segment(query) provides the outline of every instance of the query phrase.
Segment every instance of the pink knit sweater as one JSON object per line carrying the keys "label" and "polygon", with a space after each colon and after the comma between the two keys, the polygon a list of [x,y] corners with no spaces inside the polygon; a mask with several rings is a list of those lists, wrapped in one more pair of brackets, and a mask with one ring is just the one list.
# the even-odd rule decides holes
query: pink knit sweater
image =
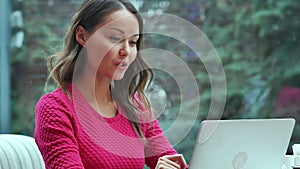
{"label": "pink knit sweater", "polygon": [[71,93],[72,99],[69,99],[65,93],[60,88],[43,96],[38,102],[36,106],[36,124],[34,136],[37,144],[43,156],[47,169],[57,168],[76,169],[128,169],[142,169],[145,164],[152,169],[155,168],[158,158],[164,155],[177,153],[172,147],[164,135],[156,120],[150,122],[141,120],[142,131],[149,142],[146,145],[140,141],[121,107],[118,107],[118,114],[112,118],[106,118],[97,113],[89,104],[80,93],[73,85],[73,93],[71,85],[68,86]]}

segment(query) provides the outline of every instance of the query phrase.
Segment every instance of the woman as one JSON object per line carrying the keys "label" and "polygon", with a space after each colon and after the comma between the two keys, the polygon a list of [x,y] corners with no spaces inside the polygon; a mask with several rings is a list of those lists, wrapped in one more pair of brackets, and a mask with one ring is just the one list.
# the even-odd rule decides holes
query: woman
{"label": "woman", "polygon": [[149,104],[144,92],[146,86],[152,78],[152,72],[143,61],[138,52],[141,48],[143,24],[141,17],[133,6],[125,0],[84,0],[73,19],[70,28],[65,38],[65,46],[62,52],[49,57],[49,67],[50,73],[47,83],[52,76],[59,88],[43,96],[36,105],[36,124],[34,137],[44,159],[47,168],[84,168],[88,169],[101,168],[143,168],[145,164],[152,169],[177,168],[185,168],[186,164],[183,157],[174,150],[164,135],[156,119],[152,117]]}

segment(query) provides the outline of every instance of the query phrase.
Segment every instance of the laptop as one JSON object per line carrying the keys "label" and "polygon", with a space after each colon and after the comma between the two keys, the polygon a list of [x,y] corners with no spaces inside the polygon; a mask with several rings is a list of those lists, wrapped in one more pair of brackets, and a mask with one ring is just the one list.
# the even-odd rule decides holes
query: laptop
{"label": "laptop", "polygon": [[295,119],[285,118],[283,119],[250,119],[228,120],[206,120],[202,121],[199,131],[198,136],[193,152],[189,166],[189,169],[281,169],[283,162],[292,134],[295,123]]}

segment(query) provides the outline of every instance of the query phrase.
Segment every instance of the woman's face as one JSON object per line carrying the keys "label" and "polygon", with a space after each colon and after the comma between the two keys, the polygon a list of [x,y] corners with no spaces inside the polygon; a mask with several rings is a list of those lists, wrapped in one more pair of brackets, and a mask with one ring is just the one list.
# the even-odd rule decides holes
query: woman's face
{"label": "woman's face", "polygon": [[115,80],[119,80],[123,78],[126,71],[131,63],[135,60],[137,53],[137,42],[139,38],[139,24],[137,19],[133,14],[126,10],[120,10],[110,14],[106,17],[104,22],[97,25],[95,29],[94,33],[86,35],[88,39],[84,46],[86,49],[87,53],[84,71],[87,73],[95,74],[97,78],[106,78]]}

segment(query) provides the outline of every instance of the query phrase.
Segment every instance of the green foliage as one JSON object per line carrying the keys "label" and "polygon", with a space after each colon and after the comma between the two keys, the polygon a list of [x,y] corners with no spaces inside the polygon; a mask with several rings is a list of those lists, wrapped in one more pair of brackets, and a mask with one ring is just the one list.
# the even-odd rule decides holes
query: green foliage
{"label": "green foliage", "polygon": [[[295,0],[281,1],[276,0],[260,1],[222,1],[226,3],[220,5],[217,0],[213,2],[208,10],[207,19],[203,25],[203,30],[213,42],[222,59],[226,73],[228,89],[228,98],[241,94],[246,94],[242,91],[251,91],[250,86],[246,82],[253,77],[257,75],[263,76],[268,85],[264,87],[273,90],[275,85],[279,85],[273,83],[274,79],[283,79],[276,82],[284,84],[283,80],[289,76],[299,74],[299,66],[300,60],[298,55],[299,51],[300,24],[297,18],[300,7],[300,2]],[[237,82],[244,84],[241,86],[236,86]],[[272,104],[271,100],[265,104]],[[221,22],[218,20],[222,18]]]}
{"label": "green foliage", "polygon": [[32,0],[21,1],[13,0],[12,3],[13,11],[18,10],[22,12],[24,26],[21,28],[13,29],[13,35],[19,31],[23,31],[25,35],[23,46],[19,48],[12,48],[10,60],[12,67],[11,71],[12,75],[12,99],[11,108],[13,117],[12,118],[12,133],[20,133],[29,135],[33,135],[35,117],[34,112],[35,105],[38,99],[43,93],[44,85],[47,75],[46,58],[51,54],[55,53],[63,47],[63,38],[69,24],[68,24],[72,14],[78,6],[79,0],[65,0],[63,1],[53,0],[48,1]]}
{"label": "green foliage", "polygon": [[[219,0],[191,0],[187,1],[169,1],[170,5],[164,11],[168,13],[174,14],[187,20],[200,28],[208,37],[216,49],[222,61],[226,75],[227,89],[227,100],[222,119],[239,118],[265,118],[272,117],[272,112],[274,112],[274,102],[278,93],[282,87],[287,86],[300,87],[295,78],[300,74],[300,60],[299,56],[300,50],[300,22],[299,17],[300,5],[300,1],[294,0],[245,0],[241,1]],[[157,47],[167,50],[179,55],[189,66],[194,72],[201,90],[201,105],[199,113],[199,121],[205,119],[210,106],[211,98],[210,87],[210,81],[206,71],[203,68],[203,64],[196,60],[187,60],[185,55],[189,49],[183,46],[179,47],[175,42],[167,38],[160,38],[160,40],[155,42]],[[180,144],[176,146],[179,150],[187,149],[185,140]],[[151,7],[152,0],[144,3],[143,11],[148,11],[147,7]],[[168,85],[167,90],[172,91],[177,90]],[[299,138],[295,131],[293,136],[293,140]],[[167,80],[163,77],[158,77],[155,78]],[[177,103],[172,109],[176,109]],[[162,119],[160,123],[165,123]],[[192,155],[187,152],[187,156]]]}

